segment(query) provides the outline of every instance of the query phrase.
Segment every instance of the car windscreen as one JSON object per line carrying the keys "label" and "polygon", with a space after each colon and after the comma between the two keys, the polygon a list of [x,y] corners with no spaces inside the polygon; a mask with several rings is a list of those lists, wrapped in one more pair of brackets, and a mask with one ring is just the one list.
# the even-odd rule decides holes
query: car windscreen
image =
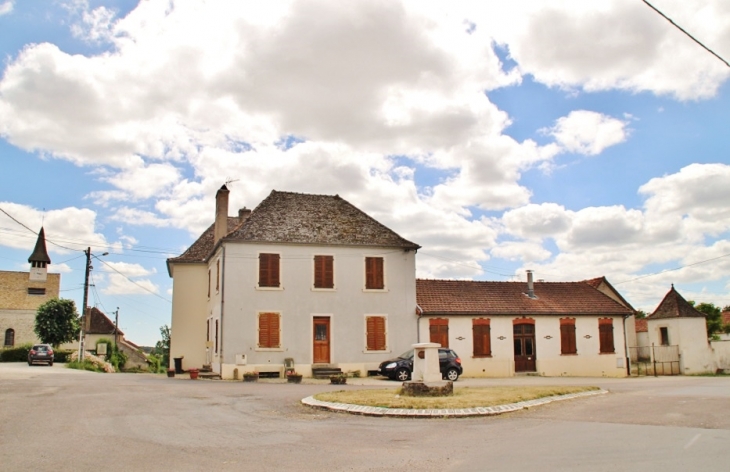
{"label": "car windscreen", "polygon": [[412,348],[411,350],[407,351],[399,356],[399,358],[408,359],[412,359],[414,354],[414,352]]}
{"label": "car windscreen", "polygon": [[44,352],[48,350],[48,347],[44,345],[38,345],[33,347],[33,350],[38,351]]}

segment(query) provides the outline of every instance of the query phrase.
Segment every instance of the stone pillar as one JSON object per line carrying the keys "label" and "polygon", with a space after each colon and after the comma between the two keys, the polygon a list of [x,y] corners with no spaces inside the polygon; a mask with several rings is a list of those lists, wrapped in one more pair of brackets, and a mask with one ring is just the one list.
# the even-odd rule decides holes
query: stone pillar
{"label": "stone pillar", "polygon": [[441,347],[439,343],[419,343],[413,345],[414,350],[413,369],[411,380],[414,382],[441,382],[442,377],[439,366],[438,348]]}

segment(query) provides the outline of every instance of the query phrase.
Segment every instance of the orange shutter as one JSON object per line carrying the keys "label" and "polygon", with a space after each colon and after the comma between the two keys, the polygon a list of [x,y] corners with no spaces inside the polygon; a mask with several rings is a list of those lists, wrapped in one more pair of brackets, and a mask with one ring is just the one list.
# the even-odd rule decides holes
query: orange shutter
{"label": "orange shutter", "polygon": [[478,318],[480,319],[473,319],[473,355],[476,357],[482,357],[491,356],[491,339],[490,320],[488,319]]}
{"label": "orange shutter", "polygon": [[314,257],[314,288],[334,288],[333,277],[333,256],[324,256],[318,255]]}
{"label": "orange shutter", "polygon": [[375,351],[384,350],[386,349],[386,342],[385,321],[385,317],[366,317],[367,333],[367,350]]}
{"label": "orange shutter", "polygon": [[561,345],[561,354],[577,354],[576,341],[576,336],[575,319],[570,318],[560,319]]}
{"label": "orange shutter", "polygon": [[599,331],[600,353],[615,353],[613,327],[613,318],[604,318],[599,320]]}
{"label": "orange shutter", "polygon": [[277,313],[261,313],[259,316],[259,342],[258,344],[260,348],[280,348],[280,315]]}
{"label": "orange shutter", "polygon": [[448,319],[434,318],[436,319],[430,319],[429,322],[430,342],[435,343],[439,343],[441,347],[448,348]]}
{"label": "orange shutter", "polygon": [[280,287],[280,282],[279,278],[280,254],[262,254],[259,255],[259,287]]}
{"label": "orange shutter", "polygon": [[383,265],[384,266],[382,257],[366,257],[366,289],[384,289]]}

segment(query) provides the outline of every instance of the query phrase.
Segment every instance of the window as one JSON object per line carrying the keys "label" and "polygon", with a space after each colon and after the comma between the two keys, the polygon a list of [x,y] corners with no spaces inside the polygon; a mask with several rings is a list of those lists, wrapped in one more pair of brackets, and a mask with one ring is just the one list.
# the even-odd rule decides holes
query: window
{"label": "window", "polygon": [[211,290],[210,291],[211,283],[211,271],[209,268],[208,273],[208,282],[207,293],[207,297],[210,298],[210,294]]}
{"label": "window", "polygon": [[660,337],[661,345],[667,346],[671,345],[670,344],[668,333],[668,328],[666,327],[661,327],[660,330]]}
{"label": "window", "polygon": [[314,288],[330,289],[334,288],[333,266],[334,256],[318,255],[314,255]]}
{"label": "window", "polygon": [[219,321],[217,318],[215,321],[215,334],[214,332],[215,340],[215,353],[218,353],[218,348],[219,328]]}
{"label": "window", "polygon": [[366,279],[366,289],[376,290],[380,290],[384,289],[384,261],[382,257],[365,257]]}
{"label": "window", "polygon": [[45,295],[46,293],[46,289],[44,288],[37,288],[29,287],[26,292],[30,295]]}
{"label": "window", "polygon": [[216,273],[216,292],[219,292],[220,284],[220,258],[217,262]]}
{"label": "window", "polygon": [[473,326],[473,357],[491,357],[490,321],[489,319],[480,318],[472,320]]}
{"label": "window", "polygon": [[369,351],[382,351],[386,350],[386,319],[382,316],[368,316],[366,319],[366,332],[367,343],[366,349]]}
{"label": "window", "polygon": [[280,348],[280,313],[260,313],[258,320],[258,348]]}
{"label": "window", "polygon": [[430,342],[435,343],[439,343],[442,347],[447,348],[449,347],[448,340],[448,319],[435,318],[429,320],[429,324]]}
{"label": "window", "polygon": [[599,320],[599,327],[600,349],[600,353],[614,353],[615,351],[614,345],[613,324],[613,318],[603,318]]}
{"label": "window", "polygon": [[267,254],[263,253],[259,255],[259,287],[280,287],[280,254]]}
{"label": "window", "polygon": [[[210,319],[207,319],[206,322],[206,342],[209,342],[210,340]],[[205,346],[208,347],[210,346]]]}
{"label": "window", "polygon": [[14,338],[15,334],[14,329],[10,328],[5,331],[4,346],[7,347],[13,347],[14,345]]}
{"label": "window", "polygon": [[568,354],[577,354],[576,337],[575,318],[562,318],[560,321],[561,347],[561,354],[565,355]]}

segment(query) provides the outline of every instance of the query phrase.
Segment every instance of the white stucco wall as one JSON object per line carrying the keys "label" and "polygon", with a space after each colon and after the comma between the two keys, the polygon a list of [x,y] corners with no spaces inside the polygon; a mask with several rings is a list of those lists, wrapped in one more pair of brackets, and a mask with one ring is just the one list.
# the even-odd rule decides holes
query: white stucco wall
{"label": "white stucco wall", "polygon": [[[241,372],[255,370],[281,372],[285,358],[293,358],[298,372],[310,376],[313,359],[313,317],[318,316],[330,317],[330,363],[339,366],[343,371],[356,370],[366,371],[376,369],[379,363],[407,350],[416,342],[416,326],[415,253],[395,248],[376,248],[297,245],[263,245],[236,243],[225,243],[224,307],[221,321],[222,333],[222,350],[218,359],[223,378],[231,378],[235,367]],[[258,312],[277,312],[281,314],[281,349],[263,350],[258,348]],[[260,252],[281,254],[280,273],[281,289],[258,289],[258,256]],[[387,320],[387,350],[372,352],[366,351],[366,315],[384,316]],[[334,255],[334,290],[323,290],[313,288],[313,255]],[[384,257],[385,290],[371,291],[365,289],[365,260],[367,256]],[[207,308],[215,314],[215,308],[222,305],[217,298]],[[245,365],[236,365],[236,355],[246,355]]]}
{"label": "white stucco wall", "polygon": [[669,345],[679,345],[680,359],[680,373],[685,374],[690,374],[710,372],[714,372],[714,365],[712,352],[707,337],[706,322],[704,318],[671,318],[654,320],[650,318],[647,320],[649,345],[661,345],[661,338],[660,329],[665,326],[668,330]]}
{"label": "white stucco wall", "polygon": [[[599,354],[598,316],[576,316],[576,355],[561,355],[560,316],[533,316],[535,323],[535,338],[536,370],[538,374],[546,376],[590,376],[623,377],[627,375],[624,344],[622,317],[614,317],[614,354]],[[501,377],[514,375],[513,320],[519,317],[511,316],[439,316],[439,318],[449,318],[449,347],[455,350],[460,357],[464,368],[464,376],[475,377]],[[472,318],[490,318],[491,358],[473,358]],[[422,317],[419,322],[420,338],[421,342],[429,342],[429,317]]]}
{"label": "white stucco wall", "polygon": [[714,341],[710,343],[714,358],[714,369],[721,369],[725,371],[730,371],[730,340],[723,340],[719,341]]}
{"label": "white stucco wall", "polygon": [[207,284],[207,264],[176,264],[173,268],[173,286],[170,357],[170,367],[174,367],[172,358],[183,357],[183,368],[188,369],[192,367],[200,368],[205,362],[205,328],[208,311]]}

